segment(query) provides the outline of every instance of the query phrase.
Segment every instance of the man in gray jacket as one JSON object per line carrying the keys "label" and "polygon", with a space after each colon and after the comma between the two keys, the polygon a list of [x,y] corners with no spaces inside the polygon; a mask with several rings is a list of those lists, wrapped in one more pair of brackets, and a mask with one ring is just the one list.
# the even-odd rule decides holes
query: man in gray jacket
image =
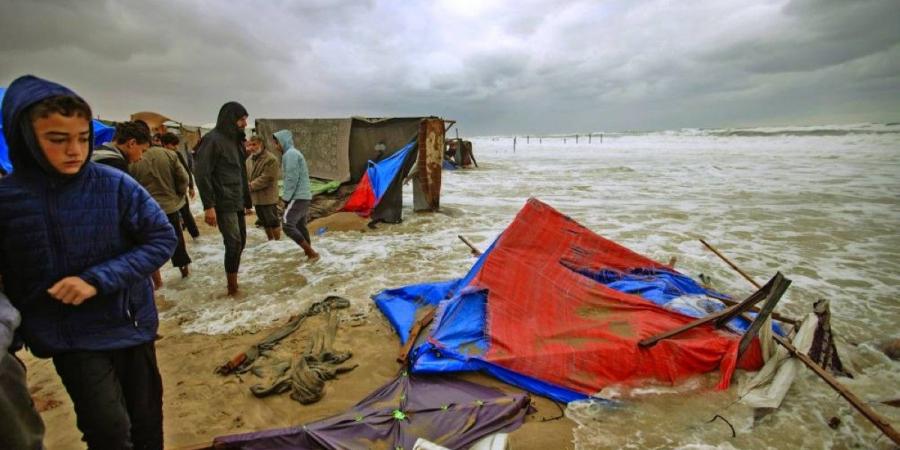
{"label": "man in gray jacket", "polygon": [[196,153],[195,168],[195,176],[204,210],[204,221],[211,226],[217,226],[222,234],[225,251],[225,267],[229,296],[235,296],[239,290],[237,277],[242,252],[246,243],[246,235],[245,210],[252,207],[247,176],[243,143],[248,114],[245,108],[237,102],[227,102],[220,110],[215,128],[203,137]]}
{"label": "man in gray jacket", "polygon": [[38,413],[34,408],[32,399],[27,389],[25,367],[9,350],[13,339],[14,332],[20,322],[19,312],[13,307],[1,290],[0,293],[0,418],[0,448],[12,450],[24,449],[43,449],[42,441],[44,432],[44,425]]}
{"label": "man in gray jacket", "polygon": [[[180,211],[186,203],[186,198],[189,182],[189,175],[180,162],[176,153],[161,147],[155,146],[146,150],[139,161],[132,163],[129,167],[129,173],[148,191],[164,212],[175,231],[178,241],[176,248],[171,260],[174,266],[179,268],[183,279],[189,275],[189,266],[191,259],[186,249]],[[158,289],[162,285],[162,281],[157,272],[153,277]]]}
{"label": "man in gray jacket", "polygon": [[279,198],[278,190],[279,164],[275,156],[264,148],[263,148],[260,136],[253,135],[249,139],[246,144],[251,156],[246,161],[251,199],[260,222],[265,230],[268,240],[280,240],[281,230],[281,221],[277,209],[277,205]]}

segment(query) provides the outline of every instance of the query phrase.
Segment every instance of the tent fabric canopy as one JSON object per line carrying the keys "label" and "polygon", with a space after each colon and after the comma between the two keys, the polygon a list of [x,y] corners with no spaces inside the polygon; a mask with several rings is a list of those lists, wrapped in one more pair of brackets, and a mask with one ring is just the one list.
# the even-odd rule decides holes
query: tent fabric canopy
{"label": "tent fabric canopy", "polygon": [[496,389],[449,377],[422,377],[404,373],[371,394],[345,413],[302,426],[221,437],[215,439],[212,447],[216,449],[305,449],[398,448],[411,449],[419,437],[448,448],[467,448],[482,438],[497,432],[510,432],[520,427],[530,409],[530,397],[526,394],[508,394]]}
{"label": "tent fabric canopy", "polygon": [[706,291],[687,276],[598,235],[536,199],[531,200],[463,279],[450,282],[423,284],[385,291],[372,298],[405,342],[419,309],[430,306],[438,307],[433,326],[415,345],[411,354],[413,373],[431,373],[480,370],[533,392],[566,402],[596,395],[605,387],[617,385],[634,386],[649,383],[675,383],[691,376],[721,369],[721,387],[726,387],[735,368],[756,369],[763,364],[757,339],[740,360],[736,360],[740,335],[711,325],[701,326],[647,348],[638,347],[638,341],[692,322],[701,312],[677,307],[678,300]]}
{"label": "tent fabric canopy", "polygon": [[408,169],[404,170],[404,166],[408,166],[408,162],[414,154],[413,150],[416,149],[417,140],[413,140],[387,158],[378,162],[369,161],[367,170],[357,187],[348,199],[342,211],[356,212],[364,216],[369,216],[385,197],[391,186],[397,182],[398,177],[402,177]]}

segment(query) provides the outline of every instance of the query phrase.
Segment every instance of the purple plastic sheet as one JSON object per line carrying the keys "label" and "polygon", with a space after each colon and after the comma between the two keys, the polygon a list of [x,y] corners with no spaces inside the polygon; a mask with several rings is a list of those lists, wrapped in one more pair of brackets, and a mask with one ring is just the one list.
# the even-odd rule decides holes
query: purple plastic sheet
{"label": "purple plastic sheet", "polygon": [[530,410],[530,397],[526,394],[509,394],[499,390],[445,376],[422,376],[401,374],[394,380],[383,386],[345,413],[302,426],[220,437],[214,440],[213,449],[273,450],[278,449],[412,449],[417,438],[423,438],[448,448],[466,448],[485,436],[500,432],[511,432],[519,427]]}

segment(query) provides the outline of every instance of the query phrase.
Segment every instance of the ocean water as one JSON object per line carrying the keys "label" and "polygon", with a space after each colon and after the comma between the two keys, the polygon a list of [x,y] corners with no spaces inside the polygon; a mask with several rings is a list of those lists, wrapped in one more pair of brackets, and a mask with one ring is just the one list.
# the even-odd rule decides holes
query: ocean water
{"label": "ocean water", "polygon": [[[857,377],[844,383],[896,426],[900,426],[899,410],[879,402],[900,398],[900,363],[888,359],[878,348],[884,341],[900,337],[900,124],[862,124],[842,126],[703,130],[605,134],[603,141],[554,137],[518,139],[515,151],[510,136],[472,139],[479,169],[444,173],[440,214],[413,214],[410,190],[405,193],[404,222],[364,233],[325,231],[313,240],[323,259],[310,265],[291,241],[266,242],[261,229],[251,229],[240,278],[247,297],[236,301],[219,297],[224,289],[221,240],[216,231],[201,224],[204,235],[190,247],[195,274],[182,281],[174,269],[167,269],[162,294],[170,306],[161,318],[178,322],[185,332],[216,334],[260,329],[302,310],[310,303],[332,293],[349,298],[355,311],[376,314],[368,297],[386,288],[463,276],[474,260],[456,235],[463,234],[484,249],[497,237],[529,197],[537,197],[602,235],[661,262],[677,256],[677,269],[690,275],[707,274],[719,290],[741,296],[753,288],[697,242],[704,237],[762,283],[779,270],[794,282],[777,311],[799,318],[817,298],[831,300],[832,324],[844,362]],[[809,370],[803,368],[780,410],[759,418],[736,402],[735,390],[713,391],[716,373],[678,385],[603,391],[604,395],[622,400],[616,408],[590,403],[570,404],[566,414],[579,424],[572,437],[576,448],[891,448],[891,443]],[[826,424],[835,416],[841,422],[834,430]]]}

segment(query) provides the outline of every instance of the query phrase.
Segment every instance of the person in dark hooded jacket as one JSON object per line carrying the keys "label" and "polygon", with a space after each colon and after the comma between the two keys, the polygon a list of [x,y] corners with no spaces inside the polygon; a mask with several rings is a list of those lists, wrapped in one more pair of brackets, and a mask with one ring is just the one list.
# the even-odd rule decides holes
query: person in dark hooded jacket
{"label": "person in dark hooded jacket", "polygon": [[237,276],[242,252],[246,243],[246,235],[245,210],[252,207],[245,162],[245,156],[243,143],[248,113],[242,105],[236,102],[228,102],[221,107],[215,128],[202,138],[196,153],[195,170],[195,178],[205,213],[205,222],[211,226],[218,226],[223,238],[225,250],[225,265],[228,295],[233,296],[237,294],[238,288]]}
{"label": "person in dark hooded jacket", "polygon": [[62,86],[30,75],[17,78],[8,88],[2,103],[3,128],[14,169],[13,174],[0,180],[0,273],[6,294],[23,318],[17,334],[37,358],[52,358],[55,367],[74,404],[78,425],[89,448],[161,449],[163,445],[162,424],[162,382],[157,365],[154,343],[159,323],[149,276],[172,256],[176,243],[175,233],[161,208],[137,182],[121,171],[91,161],[91,109],[77,94]]}

